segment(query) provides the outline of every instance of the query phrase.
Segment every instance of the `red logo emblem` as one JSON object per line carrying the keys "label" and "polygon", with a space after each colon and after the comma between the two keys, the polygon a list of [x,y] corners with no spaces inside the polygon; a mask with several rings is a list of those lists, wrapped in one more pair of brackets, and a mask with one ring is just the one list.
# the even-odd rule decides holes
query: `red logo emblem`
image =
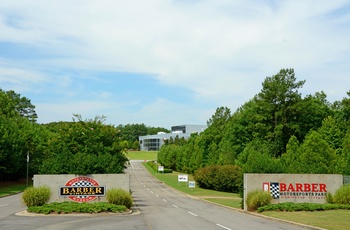
{"label": "red logo emblem", "polygon": [[67,197],[71,200],[75,202],[87,202],[92,201],[98,197],[96,196],[105,196],[105,186],[99,186],[98,182],[92,178],[84,176],[80,176],[72,179],[68,181],[65,185],[60,187],[60,196],[63,197]]}

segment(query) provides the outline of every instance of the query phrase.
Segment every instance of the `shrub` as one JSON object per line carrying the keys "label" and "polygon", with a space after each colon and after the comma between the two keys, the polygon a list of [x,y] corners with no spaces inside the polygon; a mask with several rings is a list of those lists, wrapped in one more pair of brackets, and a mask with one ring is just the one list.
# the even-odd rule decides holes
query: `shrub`
{"label": "shrub", "polygon": [[247,208],[248,211],[255,211],[260,207],[270,204],[272,198],[269,192],[262,191],[258,190],[248,193],[246,200]]}
{"label": "shrub", "polygon": [[49,204],[45,204],[42,206],[33,206],[27,209],[30,212],[47,214],[54,213],[62,214],[73,213],[93,213],[112,212],[116,213],[119,212],[121,213],[127,211],[125,206],[121,205],[116,205],[105,202],[84,203],[70,202],[54,202]]}
{"label": "shrub", "polygon": [[333,202],[337,204],[350,204],[350,185],[343,185],[343,186],[339,188],[336,192],[333,197]]}
{"label": "shrub", "polygon": [[45,186],[40,186],[38,187],[30,187],[26,189],[25,190],[22,196],[22,198],[24,202],[28,208],[34,206],[41,206],[48,202],[51,196],[51,191],[49,187]]}
{"label": "shrub", "polygon": [[107,199],[109,203],[116,205],[123,205],[128,208],[130,209],[133,202],[133,201],[132,197],[130,193],[122,189],[114,188],[113,188],[107,191]]}
{"label": "shrub", "polygon": [[328,193],[326,195],[326,202],[330,204],[334,204],[334,200],[333,195],[334,194]]}
{"label": "shrub", "polygon": [[211,189],[219,191],[230,192],[239,192],[239,191],[243,184],[242,179],[242,171],[240,167],[236,165],[228,165],[220,166],[216,165],[212,165],[204,168],[201,168],[196,171],[194,177],[199,187],[207,189]]}

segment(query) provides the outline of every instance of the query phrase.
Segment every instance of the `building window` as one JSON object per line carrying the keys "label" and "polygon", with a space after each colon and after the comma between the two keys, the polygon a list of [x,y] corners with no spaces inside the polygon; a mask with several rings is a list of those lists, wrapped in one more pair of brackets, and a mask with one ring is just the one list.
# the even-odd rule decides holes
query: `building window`
{"label": "building window", "polygon": [[144,143],[143,146],[145,150],[152,151],[158,151],[160,146],[160,139],[144,139]]}

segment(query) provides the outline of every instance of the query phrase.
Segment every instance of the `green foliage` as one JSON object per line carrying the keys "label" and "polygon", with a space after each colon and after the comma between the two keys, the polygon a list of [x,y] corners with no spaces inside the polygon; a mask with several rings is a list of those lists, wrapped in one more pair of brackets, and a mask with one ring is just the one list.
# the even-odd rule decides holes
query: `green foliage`
{"label": "green foliage", "polygon": [[27,207],[37,206],[41,206],[48,202],[51,196],[51,191],[49,187],[45,186],[41,186],[37,187],[28,187],[24,192],[22,196],[22,200],[23,200]]}
{"label": "green foliage", "polygon": [[329,145],[322,137],[319,133],[315,131],[311,131],[307,136],[303,142],[300,147],[300,161],[303,166],[303,171],[299,173],[312,173],[317,174],[317,173],[321,174],[334,173],[334,170],[337,157],[334,150]]}
{"label": "green foliage", "polygon": [[289,212],[298,211],[321,211],[332,210],[343,209],[350,210],[350,205],[336,204],[328,204],[308,203],[300,203],[284,202],[286,203],[272,204],[266,205],[258,208],[256,212],[276,211],[285,211]]}
{"label": "green foliage", "polygon": [[112,188],[108,190],[107,191],[106,197],[109,203],[116,205],[122,205],[130,209],[132,205],[133,201],[132,197],[130,193],[122,189],[114,188]]}
{"label": "green foliage", "polygon": [[344,185],[338,189],[335,193],[333,197],[333,203],[340,204],[350,205],[350,185]]}
{"label": "green foliage", "polygon": [[97,117],[93,120],[87,120],[83,121],[79,115],[75,115],[77,121],[67,122],[52,123],[46,126],[54,133],[49,140],[47,150],[45,153],[43,163],[40,168],[40,173],[45,174],[63,174],[67,173],[74,174],[111,173],[122,173],[128,160],[125,154],[126,150],[123,146],[123,142],[117,138],[119,131],[113,126],[103,124],[105,117]]}
{"label": "green foliage", "polygon": [[247,144],[246,148],[243,151],[239,156],[237,160],[237,164],[240,165],[245,173],[279,173],[283,170],[278,159],[271,157],[269,153],[271,148],[267,142],[262,140],[256,140]]}
{"label": "green foliage", "polygon": [[334,198],[332,193],[327,193],[326,196],[326,202],[330,204],[333,204],[334,202]]}
{"label": "green foliage", "polygon": [[270,204],[272,198],[269,192],[259,191],[261,190],[255,190],[257,191],[253,191],[247,194],[246,200],[247,210],[250,211],[255,211],[259,208],[264,206]]}
{"label": "green foliage", "polygon": [[4,90],[0,89],[0,114],[2,114],[9,118],[11,117],[15,117],[19,116],[25,118],[30,121],[35,122],[37,118],[37,115],[35,111],[35,106],[31,104],[31,102],[28,98],[24,97],[21,97],[21,95],[12,90],[6,91],[2,91]]}
{"label": "green foliage", "polygon": [[243,186],[243,177],[242,170],[239,166],[229,165],[222,166],[216,165],[211,165],[197,170],[194,175],[194,178],[199,187],[207,189],[210,189],[218,191],[231,192],[238,193]]}
{"label": "green foliage", "polygon": [[58,202],[54,202],[49,204],[45,204],[41,206],[33,206],[29,207],[27,211],[30,212],[45,214],[55,213],[59,214],[80,213],[101,213],[106,212],[121,213],[127,211],[126,207],[122,205],[117,205],[109,203],[103,202],[88,203],[66,202],[56,203]]}

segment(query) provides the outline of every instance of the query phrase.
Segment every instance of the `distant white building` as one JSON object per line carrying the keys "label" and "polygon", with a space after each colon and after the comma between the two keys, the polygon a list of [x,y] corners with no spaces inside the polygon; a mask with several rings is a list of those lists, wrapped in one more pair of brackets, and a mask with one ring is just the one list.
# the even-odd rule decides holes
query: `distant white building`
{"label": "distant white building", "polygon": [[160,132],[156,135],[139,136],[140,150],[143,151],[158,151],[165,142],[167,140],[171,138],[175,139],[176,135],[180,138],[185,137],[183,138],[188,139],[190,137],[192,133],[199,133],[204,131],[207,127],[206,125],[180,125],[176,126],[172,126],[171,129],[171,133],[168,133]]}

